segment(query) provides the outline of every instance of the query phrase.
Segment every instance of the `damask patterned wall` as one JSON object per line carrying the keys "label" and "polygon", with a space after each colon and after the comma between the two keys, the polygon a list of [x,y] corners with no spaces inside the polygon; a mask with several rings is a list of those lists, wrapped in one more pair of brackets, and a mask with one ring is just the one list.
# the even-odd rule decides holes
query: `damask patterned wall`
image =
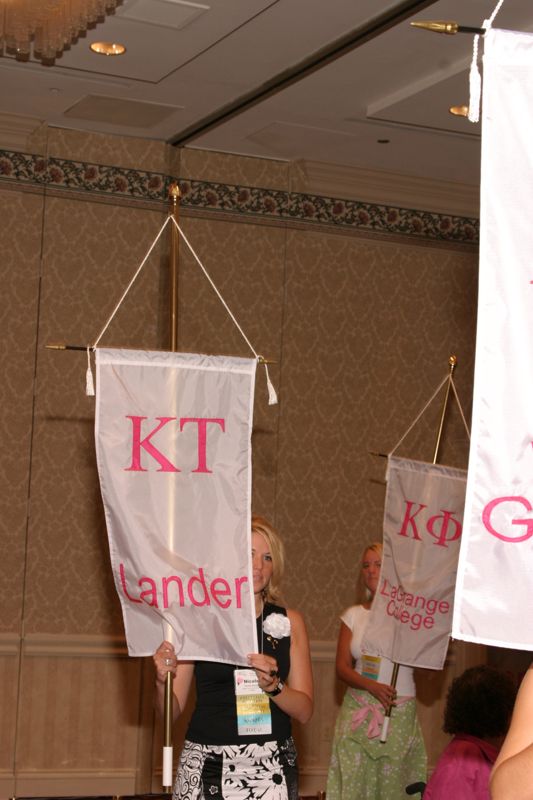
{"label": "damask patterned wall", "polygon": [[[46,785],[67,794],[92,788],[114,793],[149,789],[153,772],[150,668],[123,658],[121,616],[111,577],[96,474],[92,431],[94,400],[84,395],[85,354],[44,350],[44,344],[58,339],[81,345],[94,340],[164,220],[170,177],[180,176],[183,228],[256,349],[275,362],[270,374],[280,394],[279,406],[268,406],[263,371],[258,369],[254,434],[254,507],[275,519],[288,545],[287,600],[304,612],[312,639],[324,718],[314,722],[319,737],[304,739],[303,765],[322,776],[331,732],[333,682],[331,666],[338,612],[352,601],[356,558],[364,542],[380,536],[384,491],[384,460],[369,453],[390,451],[446,373],[449,354],[458,355],[456,383],[469,416],[475,329],[477,221],[386,206],[318,197],[290,192],[290,164],[170,149],[158,144],[54,130],[39,131],[40,154],[0,153],[2,384],[3,483],[1,525],[4,578],[1,585],[0,649],[2,733],[0,737],[0,792],[24,794]],[[182,242],[179,284],[179,345],[182,350],[249,355],[247,348]],[[102,343],[164,348],[167,341],[167,244],[165,235]],[[398,452],[430,461],[441,404],[433,404]],[[442,453],[444,462],[466,467],[467,440],[457,409],[452,406]],[[87,732],[95,720],[123,732],[110,741],[97,741]],[[68,720],[65,747],[52,746],[47,732]],[[83,720],[83,747],[73,745]]]}

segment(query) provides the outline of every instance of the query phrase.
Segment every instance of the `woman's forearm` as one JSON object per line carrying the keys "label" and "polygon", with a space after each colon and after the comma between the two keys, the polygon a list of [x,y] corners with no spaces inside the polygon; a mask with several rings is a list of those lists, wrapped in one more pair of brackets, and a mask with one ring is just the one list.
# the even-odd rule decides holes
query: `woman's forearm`
{"label": "woman's forearm", "polygon": [[379,682],[368,678],[358,673],[344,662],[341,662],[337,664],[337,673],[338,677],[354,689],[363,690],[372,695],[385,709],[395,702],[397,695],[396,689],[391,685]]}
{"label": "woman's forearm", "polygon": [[343,665],[337,664],[336,672],[338,678],[352,688],[359,689],[366,691],[370,691],[370,687],[374,682],[357,672],[352,668],[344,664]]}
{"label": "woman's forearm", "polygon": [[490,782],[491,796],[494,800],[533,800],[533,735],[532,731],[533,711],[533,667],[530,667],[523,678],[516,700],[510,727],[493,769]]}
{"label": "woman's forearm", "polygon": [[302,723],[308,722],[312,715],[313,711],[313,701],[305,692],[294,689],[285,684],[280,694],[271,699],[278,707],[291,717]]}
{"label": "woman's forearm", "polygon": [[523,750],[497,764],[492,773],[490,781],[491,800],[533,800],[533,743]]}

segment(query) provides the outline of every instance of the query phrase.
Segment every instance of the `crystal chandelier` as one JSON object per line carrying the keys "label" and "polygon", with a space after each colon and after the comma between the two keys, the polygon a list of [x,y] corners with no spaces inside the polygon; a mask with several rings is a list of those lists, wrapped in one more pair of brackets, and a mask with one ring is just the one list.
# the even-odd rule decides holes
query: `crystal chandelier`
{"label": "crystal chandelier", "polygon": [[35,57],[46,63],[51,63],[82,34],[121,4],[122,0],[0,0],[0,55],[5,52],[14,54],[19,60],[28,60],[32,50]]}

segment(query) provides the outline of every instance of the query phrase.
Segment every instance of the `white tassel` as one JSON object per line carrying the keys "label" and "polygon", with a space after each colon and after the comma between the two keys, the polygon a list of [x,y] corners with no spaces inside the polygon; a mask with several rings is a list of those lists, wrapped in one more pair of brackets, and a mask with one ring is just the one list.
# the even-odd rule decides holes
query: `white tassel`
{"label": "white tassel", "polygon": [[480,112],[481,88],[481,78],[477,62],[478,52],[478,47],[479,35],[476,35],[474,39],[473,57],[471,63],[469,79],[470,89],[470,95],[468,115],[469,121],[475,123],[479,122]]}
{"label": "white tassel", "polygon": [[86,383],[86,396],[94,396],[95,394],[94,382],[91,365],[90,356],[90,348],[87,348],[87,360]]}
{"label": "white tassel", "polygon": [[272,383],[270,378],[268,369],[268,365],[263,361],[264,366],[266,375],[268,391],[269,401],[269,405],[274,405],[278,403],[278,399],[276,391]]}

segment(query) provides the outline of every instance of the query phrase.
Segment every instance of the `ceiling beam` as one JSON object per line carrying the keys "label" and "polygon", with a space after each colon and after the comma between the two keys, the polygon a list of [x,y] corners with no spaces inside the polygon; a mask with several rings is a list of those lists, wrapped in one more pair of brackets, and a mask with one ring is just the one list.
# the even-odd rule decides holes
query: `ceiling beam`
{"label": "ceiling beam", "polygon": [[290,68],[275,75],[265,82],[212,112],[176,134],[169,142],[176,146],[182,146],[221,125],[259,103],[269,98],[343,56],[421,11],[434,4],[437,0],[402,0],[391,9],[369,20],[365,25],[359,26]]}

